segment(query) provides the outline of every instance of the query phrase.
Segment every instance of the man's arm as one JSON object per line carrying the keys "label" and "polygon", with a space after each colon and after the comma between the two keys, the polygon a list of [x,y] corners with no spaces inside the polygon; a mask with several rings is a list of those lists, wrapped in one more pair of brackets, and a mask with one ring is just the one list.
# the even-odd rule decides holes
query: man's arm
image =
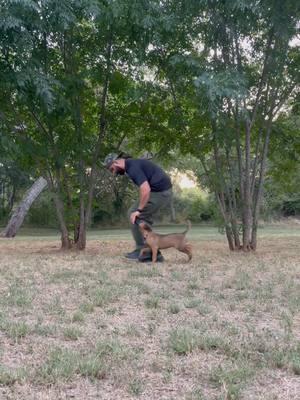
{"label": "man's arm", "polygon": [[146,181],[142,183],[142,184],[139,188],[140,196],[139,205],[138,209],[141,210],[145,207],[149,199],[151,190],[148,181]]}
{"label": "man's arm", "polygon": [[[150,186],[147,180],[140,185],[139,190],[140,194],[139,205],[138,209],[141,210],[145,207],[149,199],[151,190]],[[132,224],[136,223],[135,222],[135,219],[140,215],[140,211],[135,211],[131,214],[130,219]]]}

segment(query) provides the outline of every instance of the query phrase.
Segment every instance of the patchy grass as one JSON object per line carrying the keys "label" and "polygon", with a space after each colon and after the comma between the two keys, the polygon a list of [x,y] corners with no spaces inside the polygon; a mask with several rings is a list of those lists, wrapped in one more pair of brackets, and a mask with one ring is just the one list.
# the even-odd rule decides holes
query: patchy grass
{"label": "patchy grass", "polygon": [[71,322],[75,322],[82,323],[84,322],[84,314],[82,312],[78,311],[74,312],[74,313],[71,318]]}
{"label": "patchy grass", "polygon": [[179,306],[177,303],[171,303],[169,306],[168,311],[169,309],[169,313],[174,314],[178,314],[181,310],[180,304]]}
{"label": "patchy grass", "polygon": [[29,400],[35,398],[55,400],[59,398],[98,398],[120,400],[132,399],[171,400],[270,399],[297,400],[300,392],[300,268],[299,230],[267,227],[261,231],[263,239],[256,254],[230,253],[223,238],[214,234],[212,228],[200,230],[192,229],[191,236],[195,256],[190,264],[184,256],[172,249],[164,252],[166,262],[155,265],[131,262],[122,258],[122,254],[131,248],[125,232],[116,246],[117,231],[109,231],[106,236],[93,231],[86,252],[59,252],[59,243],[50,236],[42,240],[33,236],[0,241],[0,398]]}
{"label": "patchy grass", "polygon": [[145,307],[148,308],[152,308],[156,309],[159,308],[159,298],[155,296],[153,296],[148,298],[147,298],[144,303],[145,303]]}
{"label": "patchy grass", "polygon": [[17,342],[22,338],[24,338],[30,331],[30,329],[28,325],[23,321],[17,321],[15,322],[7,322],[3,324],[1,324],[1,330],[10,338]]}
{"label": "patchy grass", "polygon": [[86,313],[93,313],[94,311],[94,304],[88,301],[87,301],[85,302],[84,302],[79,305],[79,309],[81,310],[81,314]]}
{"label": "patchy grass", "polygon": [[7,291],[2,298],[2,303],[7,305],[9,306],[13,306],[25,309],[25,308],[29,308],[32,304],[33,296],[32,290],[24,285],[24,282],[22,282],[18,279],[14,280],[9,286]]}
{"label": "patchy grass", "polygon": [[171,331],[169,335],[168,342],[168,347],[178,355],[186,355],[191,352],[198,347],[199,338],[196,332],[186,328],[180,328]]}
{"label": "patchy grass", "polygon": [[233,366],[224,363],[224,365],[220,365],[212,370],[210,374],[210,382],[220,389],[223,389],[225,399],[239,399],[241,396],[243,390],[246,385],[248,380],[254,376],[256,372],[255,368],[250,366],[248,362],[243,360]]}
{"label": "patchy grass", "polygon": [[0,367],[0,386],[11,386],[18,382],[21,382],[26,379],[26,371],[22,369],[16,369],[16,370],[1,366]]}
{"label": "patchy grass", "polygon": [[143,383],[140,378],[135,378],[129,383],[129,387],[128,388],[129,394],[131,394],[134,396],[138,397],[142,394],[143,390]]}
{"label": "patchy grass", "polygon": [[68,350],[66,349],[56,348],[50,351],[47,361],[41,364],[40,368],[36,370],[35,379],[38,382],[42,384],[51,384],[55,383],[59,381],[69,381],[78,369],[80,358],[79,354],[75,351]]}
{"label": "patchy grass", "polygon": [[69,326],[65,328],[63,332],[64,338],[67,340],[78,340],[82,335],[82,331],[76,327],[72,326]]}

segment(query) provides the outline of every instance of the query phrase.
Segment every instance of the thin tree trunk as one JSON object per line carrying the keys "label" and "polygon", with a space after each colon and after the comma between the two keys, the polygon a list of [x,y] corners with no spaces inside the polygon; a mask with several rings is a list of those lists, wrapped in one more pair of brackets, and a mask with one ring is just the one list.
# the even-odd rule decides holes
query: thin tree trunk
{"label": "thin tree trunk", "polygon": [[51,191],[56,209],[56,211],[60,227],[61,235],[61,247],[63,250],[67,250],[71,248],[72,247],[72,243],[70,239],[68,229],[65,221],[64,212],[64,205],[59,195],[55,189],[51,175],[49,174],[47,178],[48,185]]}
{"label": "thin tree trunk", "polygon": [[85,212],[85,208],[83,192],[84,182],[83,183],[84,177],[84,172],[83,161],[81,161],[80,164],[79,168],[80,180],[80,209],[79,224],[79,228],[77,241],[75,241],[77,249],[80,250],[84,250],[86,246],[86,231]]}
{"label": "thin tree trunk", "polygon": [[[233,201],[230,195],[230,191],[224,177],[222,166],[220,158],[217,140],[217,132],[216,125],[215,121],[212,121],[213,135],[214,159],[216,167],[217,177],[218,181],[217,186],[220,193],[217,193],[217,197],[222,214],[224,219],[225,225],[225,230],[229,248],[232,252],[236,249],[235,244],[240,241],[236,236],[236,232],[232,226],[232,222],[234,219],[234,214],[232,202]],[[228,202],[228,207],[226,207],[225,194],[227,198]],[[224,195],[224,190],[226,191]]]}
{"label": "thin tree trunk", "polygon": [[226,235],[229,247],[230,250],[233,251],[235,250],[235,246],[233,238],[233,234],[232,230],[230,226],[226,225],[225,228]]}
{"label": "thin tree trunk", "polygon": [[72,243],[70,239],[69,234],[64,218],[63,207],[63,203],[56,192],[54,192],[53,195],[54,202],[56,207],[56,210],[58,218],[60,224],[61,236],[61,247],[63,250],[67,250],[71,248],[72,247]]}
{"label": "thin tree trunk", "polygon": [[[71,99],[73,119],[74,128],[78,143],[78,160],[77,168],[79,184],[79,216],[75,215],[74,228],[74,244],[78,250],[84,250],[86,246],[86,238],[85,209],[84,193],[85,191],[85,164],[83,154],[83,137],[82,133],[83,127],[83,121],[81,107],[81,97],[80,92],[74,90],[71,94]],[[65,68],[69,75],[74,79],[75,81],[78,75],[78,67],[74,56],[73,47],[73,38],[72,31],[65,41],[65,50],[68,54],[68,56],[65,60]]]}
{"label": "thin tree trunk", "polygon": [[[225,225],[225,230],[229,248],[232,251],[236,250],[235,249],[234,242],[232,234],[233,232],[230,226],[230,219],[228,215],[227,216],[226,206],[224,198],[224,196],[220,194],[217,190],[214,190],[216,200],[219,205],[219,209],[222,215]],[[205,173],[212,187],[215,187],[204,160],[200,152],[199,157],[200,161],[203,167]]]}
{"label": "thin tree trunk", "polygon": [[107,123],[105,114],[106,112],[106,105],[108,93],[108,90],[111,72],[112,43],[112,32],[111,30],[108,40],[106,52],[106,73],[101,100],[100,107],[99,130],[98,138],[95,147],[91,169],[91,173],[90,178],[88,195],[87,204],[86,210],[85,221],[86,226],[90,225],[91,219],[92,207],[92,203],[94,195],[94,191],[96,179],[97,170],[96,170],[102,142],[104,135],[105,137],[106,127]]}
{"label": "thin tree trunk", "polygon": [[250,245],[252,222],[251,186],[250,179],[250,151],[251,141],[250,139],[251,135],[249,122],[247,120],[246,124],[245,145],[245,169],[244,190],[243,213],[243,251],[250,251]]}
{"label": "thin tree trunk", "polygon": [[79,196],[79,222],[76,217],[75,223],[74,242],[78,250],[84,250],[86,246],[86,234],[85,211],[84,191],[85,187],[85,165],[81,151],[82,147],[82,120],[80,106],[80,99],[75,99],[74,106],[74,119],[75,131],[78,138],[78,142],[81,146],[80,145],[79,155],[80,159],[78,163],[78,173],[80,189]]}
{"label": "thin tree trunk", "polygon": [[253,225],[251,241],[251,248],[256,251],[257,243],[257,229],[259,213],[261,202],[263,191],[264,176],[265,176],[267,156],[269,144],[271,129],[271,122],[269,122],[264,143],[259,177],[258,187],[256,192],[254,192],[254,203],[253,220],[252,225]]}
{"label": "thin tree trunk", "polygon": [[2,232],[1,236],[9,238],[14,237],[17,233],[18,230],[22,224],[32,204],[40,194],[47,186],[47,181],[43,177],[39,177],[35,182],[28,191],[27,191],[22,200],[13,213],[8,224],[3,232]]}
{"label": "thin tree trunk", "polygon": [[239,184],[240,196],[243,201],[244,191],[243,172],[243,159],[242,155],[240,139],[241,137],[241,129],[238,112],[238,108],[236,111],[236,126],[235,130],[236,148],[238,164],[239,174]]}
{"label": "thin tree trunk", "polygon": [[224,221],[225,225],[225,231],[229,248],[232,251],[236,250],[235,249],[234,241],[233,232],[230,221],[230,218],[226,210],[226,206],[224,197],[223,193],[215,193]]}
{"label": "thin tree trunk", "polygon": [[233,173],[229,155],[229,149],[227,145],[226,146],[226,158],[228,166],[229,173],[230,179],[230,187],[227,191],[229,199],[231,218],[231,223],[233,238],[234,236],[235,249],[240,249],[241,245],[240,246],[240,241],[238,225],[237,218],[238,213],[237,212],[237,204],[235,192],[235,186]]}
{"label": "thin tree trunk", "polygon": [[14,184],[13,185],[12,190],[9,197],[8,204],[9,210],[11,213],[11,209],[12,211],[14,205],[16,192],[16,188]]}
{"label": "thin tree trunk", "polygon": [[219,193],[215,191],[215,195],[217,202],[218,202],[221,213],[224,220],[225,226],[225,230],[229,248],[232,251],[236,250],[235,249],[233,234],[232,228],[231,227],[230,218],[227,212],[226,207],[225,201],[223,192]]}
{"label": "thin tree trunk", "polygon": [[259,129],[258,137],[257,141],[256,146],[254,157],[255,157],[252,171],[251,186],[251,197],[254,198],[254,193],[256,178],[257,169],[259,162],[259,150],[261,142],[262,134],[262,129]]}

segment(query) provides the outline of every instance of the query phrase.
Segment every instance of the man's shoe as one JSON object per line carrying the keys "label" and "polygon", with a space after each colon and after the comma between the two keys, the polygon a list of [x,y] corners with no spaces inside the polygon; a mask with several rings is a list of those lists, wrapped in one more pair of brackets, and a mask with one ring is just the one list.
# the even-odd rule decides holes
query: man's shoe
{"label": "man's shoe", "polygon": [[126,254],[125,255],[126,258],[128,259],[137,260],[139,259],[140,249],[135,249],[135,250]]}
{"label": "man's shoe", "polygon": [[[138,261],[141,262],[152,262],[152,253],[151,251],[138,257]],[[163,262],[164,260],[164,258],[160,251],[158,251],[157,258],[157,262]]]}

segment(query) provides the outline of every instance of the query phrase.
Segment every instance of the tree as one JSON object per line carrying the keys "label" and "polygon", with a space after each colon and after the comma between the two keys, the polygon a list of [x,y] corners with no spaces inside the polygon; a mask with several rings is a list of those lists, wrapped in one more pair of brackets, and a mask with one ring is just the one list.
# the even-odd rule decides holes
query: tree
{"label": "tree", "polygon": [[266,205],[267,211],[275,211],[281,215],[300,215],[300,124],[299,111],[296,106],[298,102],[296,98],[295,105],[291,104],[291,109],[282,115],[274,122],[273,131],[273,139],[270,144],[270,148],[268,162],[269,167],[266,177]]}
{"label": "tree", "polygon": [[[208,94],[210,110],[214,158],[216,195],[225,221],[225,226],[229,245],[232,250],[240,247],[237,222],[240,216],[242,224],[242,248],[246,251],[257,248],[257,228],[265,175],[268,149],[274,121],[286,102],[296,94],[298,57],[290,43],[297,31],[297,18],[295,14],[296,2],[285,2],[271,1],[256,8],[252,3],[246,8],[249,19],[245,24],[242,18],[242,9],[237,5],[232,11],[221,7],[217,10],[213,8],[216,29],[212,27],[215,46],[211,62],[215,83],[207,76],[199,77],[197,82],[200,87],[204,85]],[[249,42],[252,50],[249,55]],[[237,160],[237,169],[233,160]]]}
{"label": "tree", "polygon": [[[160,73],[156,74],[173,99],[173,107],[169,121],[177,132],[176,139],[181,145],[182,152],[191,152],[198,157],[206,174],[210,188],[214,191],[223,219],[230,250],[242,249],[246,251],[255,250],[257,245],[257,228],[266,170],[266,162],[274,122],[289,100],[297,95],[299,76],[299,53],[293,41],[298,32],[299,10],[299,3],[291,0],[284,2],[272,0],[259,3],[252,1],[245,3],[240,1],[164,2],[161,17],[162,22],[153,39],[152,49],[149,53],[149,65]],[[242,231],[242,243],[240,236]]]}
{"label": "tree", "polygon": [[7,95],[3,104],[1,120],[4,133],[18,149],[24,166],[34,166],[37,175],[44,176],[52,193],[60,226],[63,248],[71,248],[73,241],[78,249],[84,249],[86,244],[86,229],[90,222],[99,158],[120,140],[119,132],[112,132],[110,125],[116,117],[112,113],[116,104],[121,97],[126,100],[119,107],[126,109],[131,102],[130,93],[131,87],[128,83],[135,75],[136,56],[146,39],[142,28],[147,21],[143,17],[149,6],[147,0],[133,5],[131,1],[119,0],[114,2],[66,1],[31,2],[23,0],[16,2],[4,1],[1,6],[4,18],[1,25],[0,60],[3,90]]}
{"label": "tree", "polygon": [[[85,0],[34,2],[27,0],[15,2],[6,0],[1,3],[0,40],[1,106],[1,131],[18,150],[20,162],[26,168],[35,168],[35,176],[44,176],[53,195],[62,235],[62,248],[70,248],[73,240],[78,249],[85,249],[86,231],[91,219],[94,193],[100,158],[107,151],[117,147],[127,135],[131,146],[139,150],[152,150],[158,155],[167,155],[170,150],[179,147],[183,153],[191,153],[198,158],[206,175],[206,182],[214,193],[223,217],[229,247],[233,250],[241,248],[248,251],[256,248],[258,219],[263,190],[267,155],[274,122],[289,99],[297,94],[299,54],[293,40],[298,32],[299,6],[297,0],[268,0],[263,2],[234,0],[229,1],[167,0],[144,0],[140,1],[118,0],[111,2]],[[239,235],[242,227],[242,243]]]}
{"label": "tree", "polygon": [[28,191],[27,191],[19,205],[17,206],[12,215],[9,222],[4,230],[0,236],[7,237],[15,237],[18,230],[22,224],[26,215],[30,208],[32,204],[40,194],[47,186],[47,182],[42,176],[38,180],[37,179]]}

